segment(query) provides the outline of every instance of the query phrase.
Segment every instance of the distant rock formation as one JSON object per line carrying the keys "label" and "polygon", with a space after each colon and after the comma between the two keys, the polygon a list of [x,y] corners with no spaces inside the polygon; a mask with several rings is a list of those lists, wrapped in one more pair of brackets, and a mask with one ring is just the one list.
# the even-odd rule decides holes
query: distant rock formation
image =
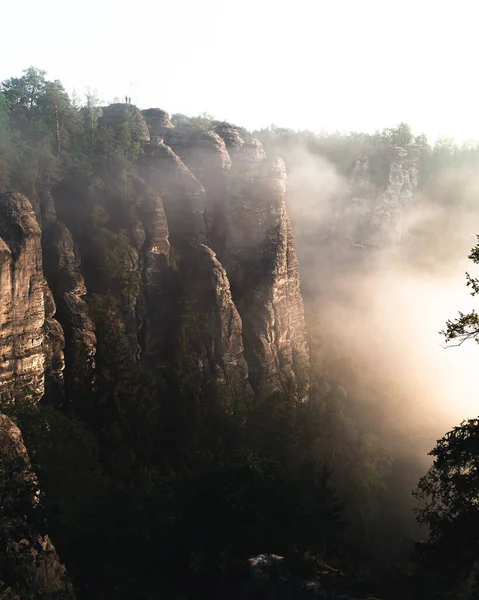
{"label": "distant rock formation", "polygon": [[[348,231],[356,241],[378,245],[398,244],[402,241],[405,230],[404,224],[408,209],[412,206],[418,183],[420,152],[414,147],[390,147],[384,156],[388,164],[388,176],[383,190],[372,183],[370,159],[367,152],[363,152],[358,158],[350,177],[350,188],[352,197],[346,209],[345,217],[349,220]],[[358,235],[363,239],[358,239]]]}

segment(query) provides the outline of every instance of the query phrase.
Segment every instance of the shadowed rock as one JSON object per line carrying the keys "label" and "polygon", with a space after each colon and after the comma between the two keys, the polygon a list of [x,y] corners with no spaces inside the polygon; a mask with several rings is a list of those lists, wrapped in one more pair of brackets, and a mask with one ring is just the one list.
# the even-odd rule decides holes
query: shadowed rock
{"label": "shadowed rock", "polygon": [[49,537],[40,532],[43,526],[40,510],[38,481],[31,468],[29,458],[19,428],[7,417],[0,413],[0,497],[2,501],[0,505],[0,553],[2,557],[2,571],[0,575],[1,598],[27,598],[47,600],[74,600],[75,596],[65,570]]}
{"label": "shadowed rock", "polygon": [[57,316],[65,333],[67,340],[66,356],[68,373],[74,381],[87,381],[93,376],[96,339],[93,323],[90,317],[88,307],[83,298],[87,292],[80,266],[81,262],[74,242],[69,230],[57,217],[52,195],[47,193],[42,198],[43,234],[42,238],[45,272],[57,304]]}

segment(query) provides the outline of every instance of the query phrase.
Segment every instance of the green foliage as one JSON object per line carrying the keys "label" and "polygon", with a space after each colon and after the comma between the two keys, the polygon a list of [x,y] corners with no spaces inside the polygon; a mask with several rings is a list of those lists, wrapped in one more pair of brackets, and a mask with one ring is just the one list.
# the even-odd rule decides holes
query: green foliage
{"label": "green foliage", "polygon": [[[414,139],[411,128],[407,123],[403,122],[393,128],[388,128],[384,130],[379,134],[382,139],[385,140],[388,145],[395,146],[406,146],[412,144]],[[425,142],[424,138],[421,138],[420,141]]]}
{"label": "green foliage", "polygon": [[193,128],[199,131],[207,131],[213,129],[215,117],[207,112],[204,112],[199,115],[190,118],[189,121]]}
{"label": "green foliage", "polygon": [[[377,429],[384,400],[348,357],[332,357],[326,365],[314,362],[311,375],[312,389],[309,401],[299,404],[293,389],[253,396],[242,381],[223,380],[205,371],[206,314],[195,295],[174,297],[171,318],[179,332],[167,350],[167,359],[148,367],[140,363],[136,337],[130,335],[128,318],[141,306],[141,295],[138,209],[145,201],[135,183],[135,164],[141,153],[134,110],[126,110],[114,125],[104,125],[99,100],[89,92],[85,107],[69,99],[59,81],[48,81],[45,72],[30,67],[21,77],[8,79],[0,86],[0,189],[22,190],[35,202],[44,193],[53,191],[60,219],[67,224],[81,252],[89,306],[97,338],[95,379],[68,387],[63,408],[18,409],[17,416],[44,494],[41,514],[47,518],[49,532],[74,581],[79,599],[125,598],[210,598],[244,559],[259,552],[277,552],[289,557],[314,556],[304,570],[317,575],[326,563],[342,564],[364,574],[373,563],[374,539],[399,472]],[[268,151],[282,153],[287,161],[299,147],[332,161],[343,175],[349,175],[360,152],[368,153],[374,186],[379,190],[389,176],[387,154],[394,145],[415,146],[427,164],[425,185],[431,185],[439,169],[452,164],[475,164],[477,148],[457,148],[444,140],[431,149],[424,135],[413,137],[410,127],[403,123],[375,134],[298,132],[274,126],[253,133],[239,127],[243,139],[260,138]],[[205,113],[193,118],[173,114],[172,123],[187,120],[198,131],[211,131],[217,123]],[[463,335],[478,336],[477,314],[473,313],[454,330],[453,340]],[[453,203],[451,184],[437,202]],[[423,479],[422,493],[430,493],[435,480]],[[436,503],[422,518],[426,522],[438,513]],[[175,273],[188,274],[177,255]],[[0,499],[4,493],[5,471],[0,471]],[[458,511],[468,508],[457,494]],[[476,294],[478,282],[468,279]],[[442,519],[440,535],[448,529]],[[471,256],[477,263],[478,249]],[[473,502],[466,512],[471,517]]]}
{"label": "green foliage", "polygon": [[[110,231],[104,227],[96,229],[90,239],[91,245],[91,251],[96,258],[96,267],[99,277],[102,278],[104,283],[109,282],[110,289],[134,296],[138,294],[139,289],[138,256],[135,250],[132,248],[130,239],[125,231],[121,230],[115,233]],[[99,219],[98,211],[94,218]]]}
{"label": "green foliage", "polygon": [[430,453],[434,458],[433,465],[419,483],[415,495],[422,503],[422,507],[417,510],[419,521],[429,526],[429,537],[427,542],[418,544],[416,551],[417,573],[418,586],[425,590],[429,597],[440,598],[475,598],[472,588],[479,584],[479,573],[477,569],[479,548],[476,532],[479,526],[479,419],[470,419],[446,434]]}
{"label": "green foliage", "polygon": [[[459,346],[466,341],[472,339],[479,343],[479,314],[474,310],[468,313],[459,312],[459,316],[454,320],[448,320],[446,323],[446,329],[441,332],[445,337],[447,343],[453,341]],[[473,277],[468,273],[466,273],[467,282],[467,286],[472,288],[471,296],[479,295],[479,279]],[[479,264],[479,242],[472,250],[469,257],[475,264]]]}

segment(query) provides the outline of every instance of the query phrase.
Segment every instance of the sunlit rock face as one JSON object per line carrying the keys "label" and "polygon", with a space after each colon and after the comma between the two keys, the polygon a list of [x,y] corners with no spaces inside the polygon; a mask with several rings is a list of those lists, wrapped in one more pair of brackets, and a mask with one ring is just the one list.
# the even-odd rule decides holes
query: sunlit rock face
{"label": "sunlit rock face", "polygon": [[141,112],[147,124],[152,141],[162,141],[169,131],[175,126],[170,122],[168,113],[158,108],[150,108]]}
{"label": "sunlit rock face", "polygon": [[370,243],[381,246],[387,244],[396,244],[402,241],[405,230],[405,219],[408,209],[414,204],[414,195],[418,185],[420,155],[417,149],[410,147],[398,147],[390,147],[384,159],[388,162],[388,177],[383,189],[379,189],[372,181],[370,160],[367,153],[361,154],[357,160],[350,177],[350,188],[352,196],[344,214],[347,220],[348,233],[362,243]]}
{"label": "sunlit rock face", "polygon": [[215,380],[236,385],[246,381],[248,374],[248,368],[243,354],[242,323],[241,318],[232,299],[229,280],[225,270],[213,251],[208,246],[200,245],[196,248],[195,275],[192,274],[189,293],[194,296],[204,330],[199,337],[200,342],[198,355],[203,364],[202,370],[207,374],[207,380]]}
{"label": "sunlit rock face", "polygon": [[[113,232],[121,229],[127,237],[128,250],[123,267],[133,275],[127,290],[116,290],[122,319],[133,359],[153,365],[172,365],[185,319],[193,314],[201,325],[190,340],[204,381],[241,382],[245,389],[274,391],[294,388],[299,398],[307,394],[308,353],[296,253],[285,203],[286,170],[282,159],[268,157],[260,141],[244,141],[234,127],[226,123],[217,123],[214,131],[197,130],[184,118],[174,128],[165,112],[154,108],[142,113],[128,104],[104,108],[99,126],[129,126],[131,135],[143,144],[135,173],[129,173],[125,181],[110,180],[103,199]],[[29,201],[20,194],[5,194],[0,200],[0,390],[2,397],[37,402],[44,393],[46,384],[61,394],[64,378],[69,384],[85,383],[95,378],[96,333],[85,296],[102,291],[94,277],[99,278],[97,267],[81,232],[89,225],[82,215],[82,207],[67,198],[71,191],[44,191],[35,198],[37,217]],[[121,199],[120,187],[131,191],[131,205]]]}
{"label": "sunlit rock face", "polygon": [[187,123],[182,123],[170,131],[166,139],[168,144],[181,158],[196,177],[203,181],[203,179],[212,178],[213,173],[222,172],[227,172],[231,167],[231,160],[224,141],[219,135],[212,131],[196,131]]}
{"label": "sunlit rock face", "polygon": [[306,394],[309,357],[305,333],[304,314],[294,242],[285,203],[286,170],[282,159],[269,159],[261,143],[256,140],[244,142],[235,128],[227,123],[218,123],[214,131],[198,131],[187,121],[183,119],[164,139],[199,181],[204,189],[204,218],[207,242],[216,254],[231,286],[232,298],[242,321],[242,343],[252,385],[257,389],[282,390],[292,383],[300,397]]}
{"label": "sunlit rock face", "polygon": [[[1,195],[0,201],[0,395],[6,399],[38,401],[44,392],[45,367],[44,338],[45,314],[45,285],[42,266],[41,233],[30,202],[19,193]],[[54,308],[51,304],[48,308],[48,319],[51,319]]]}
{"label": "sunlit rock face", "polygon": [[170,238],[171,242],[181,251],[192,244],[207,242],[205,218],[205,192],[202,185],[170,147],[160,141],[144,144],[144,155],[140,158],[139,169],[140,174],[161,197],[167,218]]}
{"label": "sunlit rock face", "polygon": [[241,137],[237,129],[232,125],[226,122],[221,122],[216,124],[215,131],[224,141],[227,149],[230,154],[230,156],[234,157],[235,152],[241,149],[244,144],[244,141]]}
{"label": "sunlit rock face", "polygon": [[60,562],[57,552],[48,536],[39,532],[41,521],[35,522],[35,514],[40,508],[40,493],[37,479],[31,468],[28,454],[19,429],[8,417],[0,413],[0,463],[2,467],[0,474],[0,488],[2,488],[2,504],[0,510],[0,553],[2,557],[2,571],[0,578],[1,597],[10,599],[35,598],[74,600],[75,596],[64,566]]}
{"label": "sunlit rock face", "polygon": [[245,353],[250,371],[250,378],[255,388],[283,389],[289,384],[295,385],[299,396],[306,394],[309,357],[306,339],[303,302],[300,291],[300,279],[293,237],[285,201],[286,171],[282,159],[269,159],[260,143],[254,140],[245,143],[237,150],[228,181],[227,193],[223,209],[225,230],[224,237],[223,261],[231,282],[234,298],[243,321]]}
{"label": "sunlit rock face", "polygon": [[206,228],[208,242],[217,252],[221,252],[222,216],[222,207],[225,201],[227,190],[227,177],[231,168],[232,162],[224,141],[218,134],[212,131],[199,131],[194,129],[189,122],[182,120],[167,136],[166,141],[194,175],[201,183],[205,191],[205,201],[204,220]]}

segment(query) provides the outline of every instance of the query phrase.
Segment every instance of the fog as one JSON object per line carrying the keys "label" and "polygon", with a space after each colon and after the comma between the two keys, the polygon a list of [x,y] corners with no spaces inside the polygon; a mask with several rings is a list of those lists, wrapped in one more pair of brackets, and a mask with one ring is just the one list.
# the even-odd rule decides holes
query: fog
{"label": "fog", "polygon": [[[446,349],[444,336],[439,333],[459,311],[468,312],[476,305],[466,286],[465,272],[475,273],[474,266],[467,257],[476,242],[475,233],[479,231],[479,217],[467,202],[445,209],[428,190],[416,192],[413,207],[404,214],[402,243],[396,246],[366,247],[350,237],[351,216],[348,208],[351,195],[347,181],[327,159],[309,154],[305,149],[284,149],[288,167],[288,209],[291,215],[300,264],[306,311],[320,322],[319,330],[311,333],[320,337],[326,350],[326,364],[331,354],[351,356],[364,374],[369,386],[383,398],[381,430],[390,443],[394,444],[395,434],[409,428],[426,433],[429,440],[433,441],[466,418],[478,415],[477,393],[479,389],[479,346],[473,342]],[[443,171],[437,187],[454,186],[458,197],[469,199],[478,186],[477,169],[458,171]],[[425,449],[422,443],[416,454],[424,459]],[[402,398],[400,402],[391,400],[391,387],[395,390],[393,397]]]}

